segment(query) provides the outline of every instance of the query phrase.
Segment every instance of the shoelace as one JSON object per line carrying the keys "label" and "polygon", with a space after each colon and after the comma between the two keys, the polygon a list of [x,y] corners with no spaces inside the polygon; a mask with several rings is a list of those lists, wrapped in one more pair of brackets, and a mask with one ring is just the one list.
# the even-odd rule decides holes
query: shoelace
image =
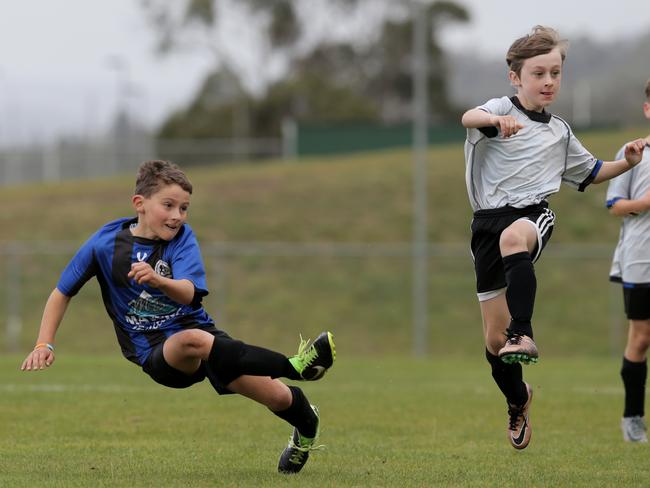
{"label": "shoelace", "polygon": [[519,345],[522,339],[522,335],[520,334],[514,333],[510,331],[506,331],[506,334],[505,334],[507,338],[506,342],[510,344],[514,344]]}
{"label": "shoelace", "polygon": [[298,350],[297,356],[301,358],[303,362],[305,367],[310,366],[313,361],[318,355],[318,353],[314,347],[308,352],[305,351],[309,348],[310,339],[304,340],[300,334],[300,342]]}
{"label": "shoelace", "polygon": [[523,407],[510,406],[508,407],[509,421],[509,430],[514,431],[516,430],[519,418],[523,416]]}
{"label": "shoelace", "polygon": [[288,447],[294,450],[290,456],[289,461],[295,464],[302,464],[304,455],[311,451],[323,450],[327,447],[324,445],[313,445],[313,444],[304,447],[296,445],[293,440],[293,435],[289,439],[289,443]]}

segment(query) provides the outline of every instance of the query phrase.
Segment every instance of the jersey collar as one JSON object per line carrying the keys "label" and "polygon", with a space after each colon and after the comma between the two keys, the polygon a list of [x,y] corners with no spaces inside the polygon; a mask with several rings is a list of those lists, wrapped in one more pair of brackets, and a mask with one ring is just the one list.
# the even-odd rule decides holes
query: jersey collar
{"label": "jersey collar", "polygon": [[527,109],[523,107],[517,96],[510,97],[510,99],[513,104],[514,105],[529,118],[534,121],[548,124],[550,122],[552,115],[544,110],[541,112],[532,111]]}

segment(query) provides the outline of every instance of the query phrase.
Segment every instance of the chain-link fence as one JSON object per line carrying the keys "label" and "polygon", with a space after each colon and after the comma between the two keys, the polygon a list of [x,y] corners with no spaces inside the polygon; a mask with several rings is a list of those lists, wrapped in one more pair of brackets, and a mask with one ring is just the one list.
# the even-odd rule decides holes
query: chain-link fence
{"label": "chain-link fence", "polygon": [[[204,299],[204,305],[220,326],[237,338],[287,351],[294,349],[298,334],[313,338],[322,328],[333,329],[345,354],[403,354],[417,350],[412,322],[412,247],[410,243],[384,244],[350,244],[228,243],[214,242],[201,245],[211,294]],[[536,338],[544,354],[617,354],[622,351],[626,328],[620,288],[606,280],[612,246],[555,244],[548,249],[537,266],[538,292],[534,322]],[[0,242],[0,349],[7,351],[28,351],[36,337],[45,300],[56,284],[60,273],[80,244],[67,242]],[[429,354],[480,354],[482,350],[481,319],[474,291],[474,274],[467,245],[434,245],[428,245],[428,343],[425,348]],[[82,353],[117,352],[113,328],[105,313],[96,279],[90,281],[71,304],[57,339],[62,349]]]}

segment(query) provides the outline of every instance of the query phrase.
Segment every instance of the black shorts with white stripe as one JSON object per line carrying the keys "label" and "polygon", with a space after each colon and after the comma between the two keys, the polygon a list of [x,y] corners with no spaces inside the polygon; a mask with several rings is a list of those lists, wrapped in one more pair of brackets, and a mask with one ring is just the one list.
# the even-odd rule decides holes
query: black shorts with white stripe
{"label": "black shorts with white stripe", "polygon": [[537,236],[537,244],[531,255],[533,262],[537,261],[551,236],[554,227],[555,215],[548,207],[548,203],[544,201],[539,204],[520,208],[516,208],[508,206],[494,209],[478,210],[474,215],[471,226],[472,233],[471,250],[474,262],[479,299],[487,299],[490,293],[505,288],[506,284],[505,274],[499,244],[501,233],[515,221],[524,220],[530,223],[535,229]]}

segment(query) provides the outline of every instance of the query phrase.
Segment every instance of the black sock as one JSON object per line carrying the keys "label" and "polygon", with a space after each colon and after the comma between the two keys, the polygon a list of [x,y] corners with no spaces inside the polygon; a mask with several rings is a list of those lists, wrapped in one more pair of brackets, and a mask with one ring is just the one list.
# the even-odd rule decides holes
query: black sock
{"label": "black sock", "polygon": [[293,386],[289,386],[293,398],[291,406],[285,410],[273,413],[298,429],[302,436],[312,438],[316,435],[318,420],[316,415],[312,409],[308,400],[300,388]]}
{"label": "black sock", "polygon": [[486,348],[485,352],[486,358],[490,364],[492,369],[492,375],[497,385],[504,395],[509,403],[515,405],[524,405],[528,398],[528,394],[523,379],[522,367],[520,363],[508,364],[504,363],[498,356],[491,354]]}
{"label": "black sock", "polygon": [[286,356],[271,350],[246,344],[240,341],[216,336],[207,362],[226,385],[232,380],[242,375],[269,376],[274,378],[283,377],[299,380],[300,376],[291,364]]}
{"label": "black sock", "polygon": [[622,367],[620,372],[625,388],[625,404],[624,417],[640,416],[643,417],[644,413],[645,388],[647,376],[647,361],[637,362],[633,362],[623,357]]}
{"label": "black sock", "polygon": [[533,263],[529,252],[520,252],[502,258],[504,267],[507,287],[506,296],[507,303],[511,317],[511,322],[508,330],[516,333],[526,335],[532,339],[533,335],[531,322],[533,313],[536,291],[536,280]]}

